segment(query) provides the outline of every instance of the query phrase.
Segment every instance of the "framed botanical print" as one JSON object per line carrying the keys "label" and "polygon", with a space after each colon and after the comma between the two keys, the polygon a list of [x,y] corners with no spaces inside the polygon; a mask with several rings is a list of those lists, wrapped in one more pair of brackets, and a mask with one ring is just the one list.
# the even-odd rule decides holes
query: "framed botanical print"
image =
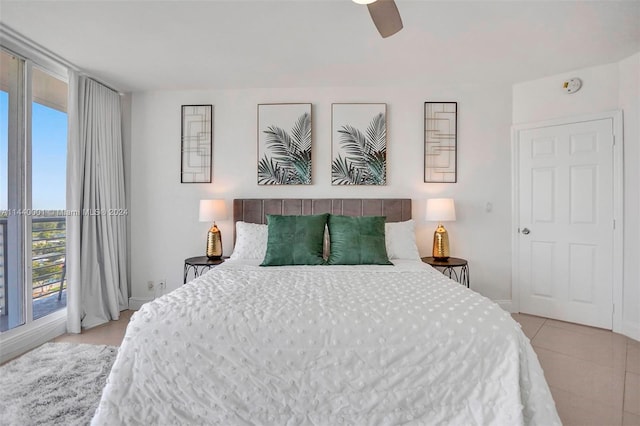
{"label": "framed botanical print", "polygon": [[281,104],[258,104],[258,156],[257,173],[259,185],[308,185],[312,183],[312,156],[311,103],[283,103]]}
{"label": "framed botanical print", "polygon": [[331,177],[333,185],[386,185],[387,162],[386,103],[333,103],[332,108],[332,172]]}

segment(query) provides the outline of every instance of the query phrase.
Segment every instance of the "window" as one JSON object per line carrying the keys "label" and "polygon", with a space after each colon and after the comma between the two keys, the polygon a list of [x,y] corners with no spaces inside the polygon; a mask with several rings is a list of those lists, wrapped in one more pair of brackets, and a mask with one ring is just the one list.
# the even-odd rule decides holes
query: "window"
{"label": "window", "polygon": [[65,251],[66,239],[64,210],[66,205],[67,107],[67,84],[41,70],[34,68],[32,75],[33,92],[32,99],[31,166],[31,188],[32,210],[38,214],[31,215],[31,253],[32,311],[34,320],[66,307],[65,276]]}
{"label": "window", "polygon": [[4,332],[43,317],[66,306],[65,255],[65,237],[67,114],[67,83],[31,63],[6,51],[0,51],[0,331]]}

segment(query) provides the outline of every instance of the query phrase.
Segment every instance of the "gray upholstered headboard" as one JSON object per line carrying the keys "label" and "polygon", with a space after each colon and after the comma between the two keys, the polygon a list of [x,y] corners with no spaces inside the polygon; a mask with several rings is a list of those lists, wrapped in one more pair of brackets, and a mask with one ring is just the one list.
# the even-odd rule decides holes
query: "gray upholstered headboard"
{"label": "gray upholstered headboard", "polygon": [[233,203],[233,212],[234,222],[241,221],[252,223],[266,224],[266,214],[299,215],[305,215],[327,213],[352,216],[386,216],[387,222],[398,222],[412,219],[412,199],[235,199]]}

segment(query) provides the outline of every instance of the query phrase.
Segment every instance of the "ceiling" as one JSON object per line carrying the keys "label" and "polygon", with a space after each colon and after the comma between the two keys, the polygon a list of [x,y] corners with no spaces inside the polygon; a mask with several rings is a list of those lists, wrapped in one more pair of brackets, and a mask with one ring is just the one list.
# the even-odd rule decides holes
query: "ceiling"
{"label": "ceiling", "polygon": [[124,92],[175,89],[200,89],[393,85],[502,83],[511,84],[584,67],[618,61],[640,51],[640,1],[462,1],[396,0],[405,28],[391,38],[381,39],[371,21],[366,7],[347,0],[175,1],[101,1],[95,0],[63,1],[0,0],[0,22],[72,63],[84,71]]}

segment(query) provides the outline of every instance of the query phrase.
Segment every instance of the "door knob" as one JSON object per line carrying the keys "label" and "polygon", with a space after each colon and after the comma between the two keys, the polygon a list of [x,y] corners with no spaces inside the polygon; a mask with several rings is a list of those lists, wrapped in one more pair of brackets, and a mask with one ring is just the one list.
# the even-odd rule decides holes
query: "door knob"
{"label": "door knob", "polygon": [[527,228],[523,228],[521,232],[525,235],[528,235],[530,232],[531,231]]}

